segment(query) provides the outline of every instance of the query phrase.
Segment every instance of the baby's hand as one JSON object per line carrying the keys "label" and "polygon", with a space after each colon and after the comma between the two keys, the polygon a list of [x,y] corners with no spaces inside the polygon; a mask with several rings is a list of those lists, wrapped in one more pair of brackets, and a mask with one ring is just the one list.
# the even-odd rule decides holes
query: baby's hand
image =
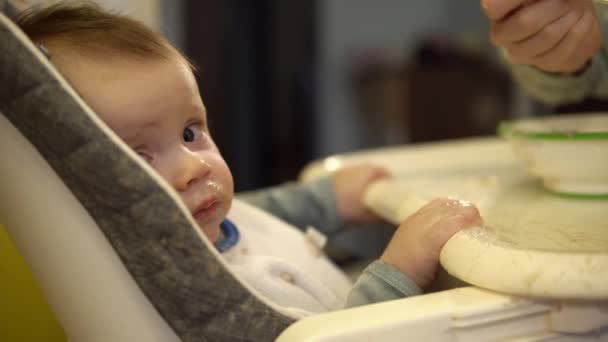
{"label": "baby's hand", "polygon": [[413,280],[420,288],[425,289],[431,284],[435,277],[439,262],[439,255],[444,244],[459,230],[481,223],[481,219],[478,209],[468,202],[451,199],[434,199],[405,220],[398,228],[380,259],[386,263],[396,267]]}
{"label": "baby's hand", "polygon": [[334,172],[331,177],[336,198],[338,213],[345,222],[354,223],[368,223],[381,221],[375,214],[365,207],[363,199],[366,190],[375,181],[386,178],[391,177],[388,170],[380,166],[369,164],[357,164],[359,165],[346,166]]}

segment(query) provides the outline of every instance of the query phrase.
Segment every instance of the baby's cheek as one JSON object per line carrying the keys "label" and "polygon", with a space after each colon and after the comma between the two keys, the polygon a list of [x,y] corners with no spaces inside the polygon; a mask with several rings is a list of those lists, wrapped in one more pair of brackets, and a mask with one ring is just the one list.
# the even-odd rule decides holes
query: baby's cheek
{"label": "baby's cheek", "polygon": [[215,175],[224,188],[225,191],[232,196],[234,189],[233,177],[229,168],[223,159],[222,160],[220,156],[220,160],[218,160],[218,167]]}
{"label": "baby's cheek", "polygon": [[219,236],[219,234],[220,230],[219,225],[214,225],[207,227],[203,228],[203,231],[207,238],[213,243],[215,243]]}

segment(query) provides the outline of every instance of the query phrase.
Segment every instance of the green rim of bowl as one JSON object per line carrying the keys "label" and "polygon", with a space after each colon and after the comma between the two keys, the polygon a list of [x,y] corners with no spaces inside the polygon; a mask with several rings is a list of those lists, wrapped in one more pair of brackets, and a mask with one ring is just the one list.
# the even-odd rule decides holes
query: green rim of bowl
{"label": "green rim of bowl", "polygon": [[499,124],[497,131],[498,135],[509,138],[510,137],[531,139],[540,140],[608,140],[608,132],[529,132],[519,131],[514,127],[517,121],[504,121]]}
{"label": "green rim of bowl", "polygon": [[560,197],[569,199],[586,200],[608,200],[608,194],[591,194],[577,193],[573,193],[561,192],[546,188],[545,189],[546,191],[551,194]]}

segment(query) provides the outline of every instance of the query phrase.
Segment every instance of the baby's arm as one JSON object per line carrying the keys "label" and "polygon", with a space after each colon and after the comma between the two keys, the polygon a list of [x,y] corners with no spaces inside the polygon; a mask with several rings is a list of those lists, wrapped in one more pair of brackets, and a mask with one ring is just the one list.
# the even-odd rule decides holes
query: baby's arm
{"label": "baby's arm", "polygon": [[261,209],[304,231],[308,226],[312,226],[327,235],[335,234],[343,225],[337,209],[333,191],[332,180],[328,175],[306,183],[289,182],[276,186],[243,193],[237,193],[237,198]]}
{"label": "baby's arm", "polygon": [[349,296],[346,306],[350,307],[416,295],[430,286],[435,277],[439,264],[439,255],[444,244],[459,230],[481,223],[481,219],[477,208],[470,203],[451,199],[435,199],[407,218],[398,228],[380,259],[369,265],[355,284]]}
{"label": "baby's arm", "polygon": [[357,165],[346,166],[324,177],[305,183],[290,182],[277,186],[244,193],[238,193],[237,198],[264,210],[303,230],[310,226],[314,227],[327,235],[331,235],[339,231],[345,223],[368,223],[380,221],[378,217],[366,208],[363,203],[364,194],[370,184],[380,179],[389,177],[388,171],[381,167],[370,164],[355,164]]}

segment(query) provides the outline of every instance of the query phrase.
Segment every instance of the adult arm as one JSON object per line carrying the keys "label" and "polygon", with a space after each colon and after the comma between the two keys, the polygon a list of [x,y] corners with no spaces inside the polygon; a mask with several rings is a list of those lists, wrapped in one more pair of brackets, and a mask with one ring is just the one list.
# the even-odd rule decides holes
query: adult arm
{"label": "adult arm", "polygon": [[[608,77],[607,54],[603,51],[595,55],[583,69],[577,73],[571,74],[549,73],[529,64],[515,64],[509,61],[512,75],[516,81],[528,94],[544,103],[551,105],[559,105],[579,102],[589,97],[595,97],[608,98]],[[509,60],[509,56],[503,56]]]}

